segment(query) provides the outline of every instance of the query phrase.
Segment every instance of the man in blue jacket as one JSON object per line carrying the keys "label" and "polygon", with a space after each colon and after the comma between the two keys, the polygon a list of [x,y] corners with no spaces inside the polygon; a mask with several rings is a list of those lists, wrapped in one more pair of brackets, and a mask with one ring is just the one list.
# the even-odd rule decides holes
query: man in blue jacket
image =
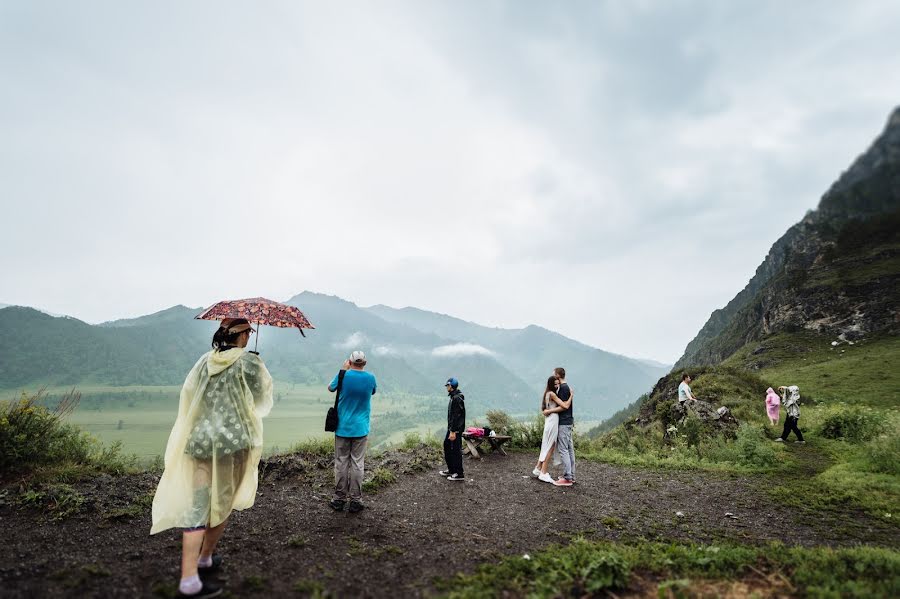
{"label": "man in blue jacket", "polygon": [[449,396],[448,413],[448,428],[444,443],[444,452],[447,469],[439,472],[441,476],[446,476],[449,481],[465,481],[462,456],[462,434],[465,429],[465,410],[464,395],[459,391],[457,378],[450,377],[447,381],[445,386]]}
{"label": "man in blue jacket", "polygon": [[[375,376],[363,370],[367,364],[365,354],[358,350],[353,352],[342,368],[344,375],[339,396],[337,400],[338,424],[335,433],[335,492],[329,506],[338,511],[343,510],[348,497],[350,501],[348,511],[355,513],[362,510],[361,489],[364,476],[364,462],[370,425],[371,397],[376,392],[377,386]],[[331,392],[336,392],[340,373],[334,377],[327,389]]]}

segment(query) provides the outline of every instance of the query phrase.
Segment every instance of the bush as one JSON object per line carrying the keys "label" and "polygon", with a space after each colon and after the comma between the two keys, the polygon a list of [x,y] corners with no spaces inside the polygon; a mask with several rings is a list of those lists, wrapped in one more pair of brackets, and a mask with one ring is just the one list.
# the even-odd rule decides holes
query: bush
{"label": "bush", "polygon": [[883,435],[874,439],[863,447],[863,456],[865,461],[866,469],[873,472],[896,475],[900,475],[900,434],[896,431],[892,431],[892,433]]}
{"label": "bush", "polygon": [[884,431],[884,416],[868,407],[854,406],[842,406],[831,410],[823,419],[819,433],[825,438],[845,440],[852,442],[863,442],[873,439]]}
{"label": "bush", "polygon": [[778,456],[772,444],[767,438],[763,429],[759,426],[744,424],[738,428],[736,439],[732,442],[724,442],[709,453],[709,457],[715,461],[733,463],[751,468],[766,468],[775,466],[778,462]]}
{"label": "bush", "polygon": [[488,426],[499,434],[509,434],[511,427],[515,424],[512,418],[506,413],[500,410],[491,410],[486,413],[486,417],[488,422]]}
{"label": "bush", "polygon": [[526,449],[540,449],[543,438],[544,416],[537,416],[529,422],[516,422],[510,427],[509,432],[511,438],[508,443],[510,447]]}
{"label": "bush", "polygon": [[95,438],[75,426],[63,423],[62,419],[76,409],[81,395],[74,391],[64,395],[62,399],[52,410],[42,405],[46,397],[42,390],[32,395],[23,393],[20,399],[0,404],[0,471],[12,473],[31,473],[42,468],[67,473],[66,479],[78,478],[93,470],[111,473],[121,473],[136,467],[137,456],[123,454],[121,442],[105,447]]}
{"label": "bush", "polygon": [[330,457],[334,455],[334,441],[330,438],[321,438],[319,439],[309,439],[295,443],[288,451],[289,455],[294,453],[321,457]]}

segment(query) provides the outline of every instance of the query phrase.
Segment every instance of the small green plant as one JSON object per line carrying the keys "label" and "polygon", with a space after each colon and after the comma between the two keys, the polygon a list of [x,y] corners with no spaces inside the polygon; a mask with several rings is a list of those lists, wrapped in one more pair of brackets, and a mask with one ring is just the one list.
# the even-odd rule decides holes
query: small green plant
{"label": "small green plant", "polygon": [[622,522],[620,518],[613,516],[606,516],[601,519],[601,523],[608,528],[615,529],[622,528]]}
{"label": "small green plant", "polygon": [[246,589],[252,591],[260,591],[264,589],[267,585],[267,581],[264,577],[257,575],[248,575],[243,579],[242,586]]}
{"label": "small green plant", "polygon": [[85,502],[85,497],[68,484],[47,484],[41,485],[37,488],[26,489],[19,497],[19,502],[24,505],[39,509],[51,515],[54,520],[60,520],[80,512]]}
{"label": "small green plant", "polygon": [[308,596],[314,599],[319,599],[329,596],[324,586],[320,582],[306,579],[302,579],[295,582],[294,587],[294,591]]}
{"label": "small green plant", "polygon": [[384,467],[380,467],[375,469],[370,480],[364,481],[362,487],[365,492],[374,492],[397,481],[397,475],[392,471]]}
{"label": "small green plant", "polygon": [[297,535],[290,538],[287,542],[289,546],[298,548],[306,546],[308,542],[306,538],[301,535]]}
{"label": "small green plant", "polygon": [[139,517],[146,513],[151,509],[154,497],[154,493],[146,493],[136,497],[128,505],[118,508],[110,510],[104,514],[104,518],[112,520],[117,519],[127,519]]}

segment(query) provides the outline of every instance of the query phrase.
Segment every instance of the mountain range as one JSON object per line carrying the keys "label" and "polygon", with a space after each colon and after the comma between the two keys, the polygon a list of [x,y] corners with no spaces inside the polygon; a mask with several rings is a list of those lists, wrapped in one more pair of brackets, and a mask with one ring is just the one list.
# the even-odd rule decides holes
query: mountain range
{"label": "mountain range", "polygon": [[[395,309],[382,305],[364,308],[334,296],[304,292],[286,302],[302,309],[316,327],[301,337],[297,331],[262,326],[258,347],[276,381],[324,386],[352,349],[363,349],[369,357],[369,368],[377,375],[382,391],[420,396],[442,395],[444,382],[450,375],[459,378],[475,414],[495,408],[517,413],[535,412],[544,383],[555,366],[566,366],[578,399],[578,415],[591,420],[606,417],[649,390],[670,366],[634,359],[593,348],[538,326],[515,329],[490,328],[445,315],[412,308]],[[81,385],[125,386],[179,385],[198,356],[208,348],[217,323],[193,319],[203,309],[178,306],[144,316],[92,325],[70,317],[54,317],[28,307],[11,306],[0,309],[0,332],[7,341],[0,364],[0,388]]]}

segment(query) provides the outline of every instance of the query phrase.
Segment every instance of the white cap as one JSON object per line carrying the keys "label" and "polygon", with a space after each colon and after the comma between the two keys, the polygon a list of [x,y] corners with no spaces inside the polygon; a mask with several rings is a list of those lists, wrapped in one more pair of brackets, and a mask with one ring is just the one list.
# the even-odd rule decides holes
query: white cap
{"label": "white cap", "polygon": [[364,352],[360,350],[357,350],[352,352],[349,359],[351,363],[358,364],[366,364],[366,358]]}

